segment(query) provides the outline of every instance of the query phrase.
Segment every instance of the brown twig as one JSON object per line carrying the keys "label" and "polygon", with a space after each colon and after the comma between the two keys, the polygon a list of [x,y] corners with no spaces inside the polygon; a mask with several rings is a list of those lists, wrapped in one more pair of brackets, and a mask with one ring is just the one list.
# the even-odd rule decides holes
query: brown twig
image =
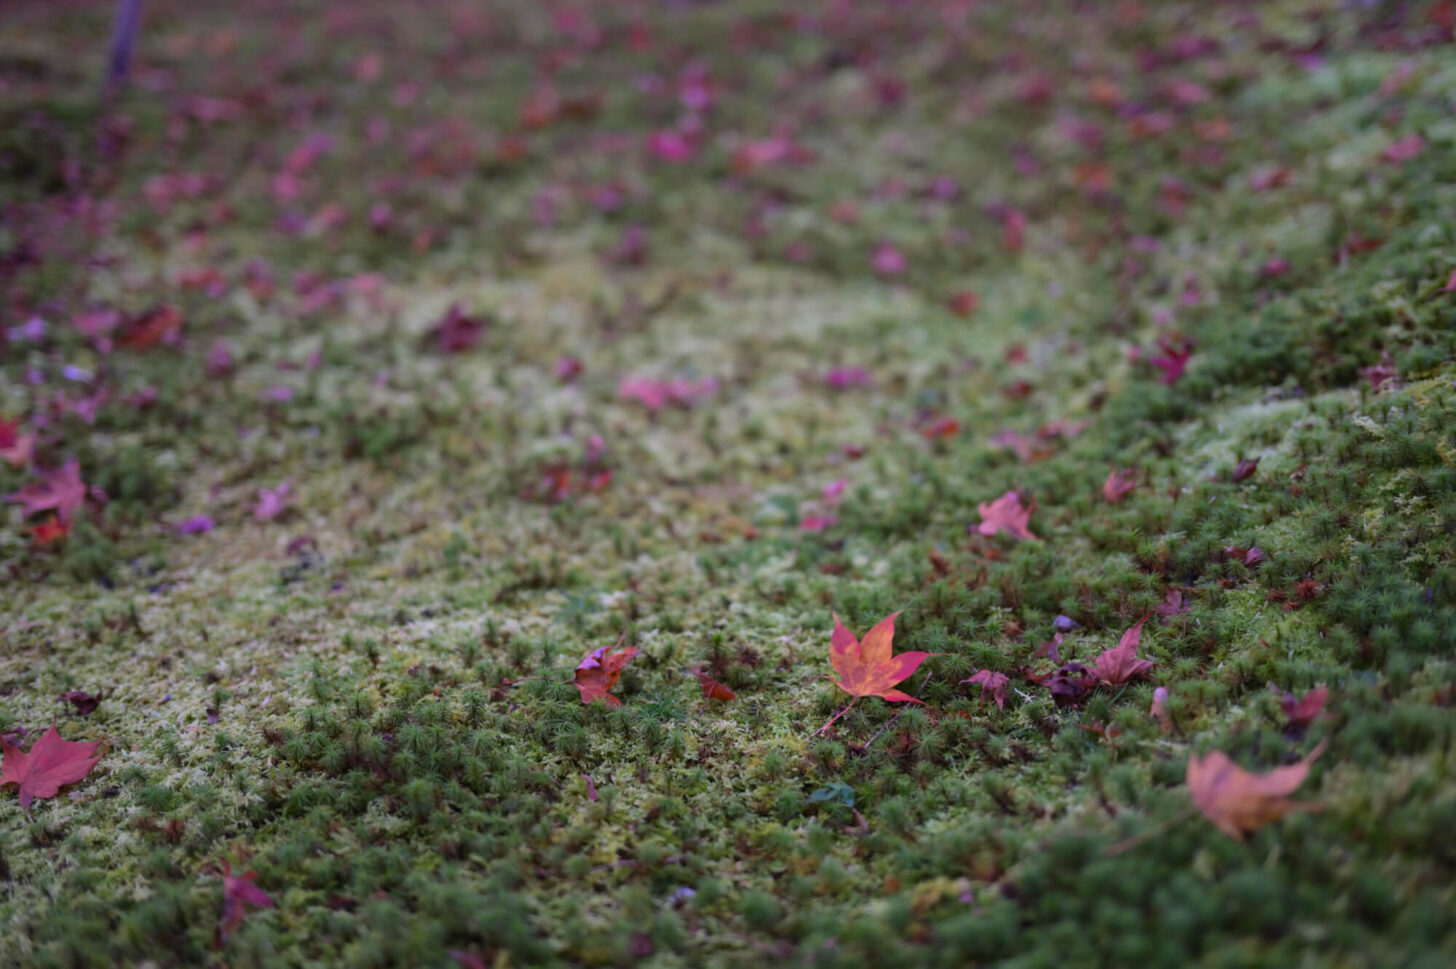
{"label": "brown twig", "polygon": [[1107,847],[1103,853],[1103,857],[1111,857],[1122,853],[1163,832],[1192,815],[1195,808],[1191,805],[1176,815],[1147,830],[1126,838]]}
{"label": "brown twig", "polygon": [[836,721],[853,707],[859,698],[858,695],[851,700],[849,705],[834,715],[830,720],[811,736],[817,736],[821,735]]}

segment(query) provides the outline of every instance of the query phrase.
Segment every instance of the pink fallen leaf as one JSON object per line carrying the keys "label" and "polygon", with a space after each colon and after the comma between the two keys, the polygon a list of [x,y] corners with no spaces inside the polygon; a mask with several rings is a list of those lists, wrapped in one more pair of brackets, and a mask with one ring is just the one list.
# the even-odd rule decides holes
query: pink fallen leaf
{"label": "pink fallen leaf", "polygon": [[908,262],[903,254],[895,247],[888,243],[881,243],[875,250],[872,256],[871,263],[874,271],[882,276],[897,276],[903,274],[908,268]]}
{"label": "pink fallen leaf", "polygon": [[568,383],[573,381],[582,373],[584,366],[581,360],[574,356],[563,356],[557,360],[554,366],[554,374],[559,382]]}
{"label": "pink fallen leaf", "polygon": [[17,468],[28,466],[33,457],[35,438],[33,434],[20,434],[18,421],[12,422],[0,421],[0,459]]}
{"label": "pink fallen leaf", "polygon": [[979,684],[981,688],[981,704],[985,703],[988,693],[996,703],[999,709],[1004,709],[1005,695],[1009,680],[1007,675],[989,670],[980,670],[972,676],[959,682]]}
{"label": "pink fallen leaf", "polygon": [[476,345],[485,333],[486,321],[468,316],[459,308],[458,304],[452,304],[439,322],[430,330],[428,335],[440,352],[455,354],[465,351]]}
{"label": "pink fallen leaf", "polygon": [[978,510],[983,520],[977,526],[977,531],[983,536],[993,536],[999,533],[1005,533],[1019,539],[1030,540],[1038,539],[1029,529],[1029,518],[1036,509],[1035,502],[1029,506],[1023,506],[1016,491],[1011,490],[990,503],[983,502],[978,505]]}
{"label": "pink fallen leaf", "polygon": [[61,739],[54,722],[48,731],[26,752],[6,742],[0,741],[3,759],[0,763],[0,787],[17,784],[20,805],[28,814],[33,799],[54,797],[62,786],[75,783],[85,778],[103,756],[99,750],[105,742],[72,742]]}
{"label": "pink fallen leaf", "polygon": [[[1400,385],[1399,372],[1395,366],[1389,352],[1384,351],[1379,363],[1362,368],[1359,372],[1362,378],[1366,380],[1373,392],[1378,393],[1386,389],[1394,389]],[[1453,272],[1453,281],[1456,281],[1456,272]]]}
{"label": "pink fallen leaf", "polygon": [[62,522],[68,522],[84,502],[89,490],[80,475],[78,459],[72,457],[60,468],[40,472],[40,479],[29,483],[18,491],[7,496],[7,500],[24,505],[24,515],[28,516],[53,509]]}
{"label": "pink fallen leaf", "polygon": [[1009,253],[1020,253],[1024,247],[1024,239],[1027,222],[1026,216],[1020,210],[1009,210],[1002,220],[1002,248]]}
{"label": "pink fallen leaf", "polygon": [[218,943],[225,941],[230,934],[240,926],[250,907],[257,908],[273,908],[274,903],[270,896],[254,884],[258,874],[251,870],[234,876],[231,871],[230,863],[224,859],[221,866],[221,876],[224,882],[223,908],[218,931]]}
{"label": "pink fallen leaf", "polygon": [[257,502],[254,511],[254,516],[257,521],[266,522],[276,520],[284,511],[290,502],[291,492],[291,482],[285,480],[278,487],[271,489],[263,488],[259,490]]}
{"label": "pink fallen leaf", "polygon": [[1423,153],[1426,147],[1426,140],[1419,134],[1412,133],[1397,140],[1383,149],[1380,156],[1382,161],[1394,164],[1403,163]]}
{"label": "pink fallen leaf", "polygon": [[1161,622],[1165,625],[1175,616],[1190,611],[1191,605],[1185,601],[1184,592],[1179,589],[1171,589],[1166,592],[1164,602],[1153,608],[1153,613],[1159,615]]}
{"label": "pink fallen leaf", "polygon": [[1173,385],[1182,377],[1192,354],[1191,344],[1186,343],[1174,344],[1165,339],[1159,341],[1159,349],[1163,352],[1158,356],[1150,358],[1150,363],[1160,371],[1159,382],[1165,385]]}
{"label": "pink fallen leaf", "polygon": [[1098,681],[1106,685],[1117,686],[1122,685],[1136,678],[1146,677],[1155,665],[1154,661],[1139,659],[1136,654],[1138,649],[1143,625],[1146,620],[1146,616],[1124,632],[1117,646],[1102,653],[1096,660],[1092,671]]}
{"label": "pink fallen leaf", "polygon": [[832,389],[841,390],[858,387],[867,387],[872,385],[872,379],[867,371],[859,367],[844,367],[830,370],[823,377],[824,384]]}
{"label": "pink fallen leaf", "polygon": [[692,141],[680,132],[669,129],[653,132],[648,138],[648,148],[651,154],[658,159],[672,163],[682,163],[690,160],[695,152]]}
{"label": "pink fallen leaf", "polygon": [[625,401],[635,400],[645,405],[654,414],[669,404],[686,409],[711,396],[718,388],[718,381],[713,378],[694,380],[683,378],[664,380],[650,378],[624,377],[619,384],[618,397]]}
{"label": "pink fallen leaf", "polygon": [[1110,472],[1102,488],[1102,492],[1104,499],[1111,503],[1120,503],[1131,491],[1135,489],[1140,472],[1135,468],[1128,468]]}

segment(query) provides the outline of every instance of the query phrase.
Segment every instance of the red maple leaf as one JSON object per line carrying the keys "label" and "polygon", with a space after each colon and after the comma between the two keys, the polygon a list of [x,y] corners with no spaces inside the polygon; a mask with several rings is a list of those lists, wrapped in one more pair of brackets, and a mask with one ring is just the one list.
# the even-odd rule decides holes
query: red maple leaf
{"label": "red maple leaf", "polygon": [[[584,705],[598,698],[614,707],[620,706],[620,700],[608,692],[618,681],[623,666],[640,651],[635,647],[620,649],[600,647],[588,654],[576,669],[574,683],[580,693]],[[620,648],[622,640],[615,645]]]}
{"label": "red maple leaf", "polygon": [[118,333],[118,341],[121,345],[141,349],[149,349],[169,339],[173,339],[173,335],[179,332],[183,324],[183,318],[180,310],[174,306],[164,305],[147,311],[139,316],[126,321],[121,327]]}
{"label": "red maple leaf", "polygon": [[707,699],[714,699],[722,701],[732,700],[736,698],[736,694],[725,686],[710,677],[706,673],[699,671],[694,672],[700,683],[703,697]]}
{"label": "red maple leaf", "polygon": [[13,783],[17,785],[21,807],[28,812],[34,798],[53,798],[60,787],[80,781],[87,776],[102,756],[98,751],[104,742],[71,742],[61,739],[54,724],[26,753],[2,740],[3,761],[0,765],[0,787]]}
{"label": "red maple leaf", "polygon": [[87,716],[95,711],[101,701],[105,696],[105,691],[99,691],[94,695],[78,690],[72,690],[60,695],[60,699],[71,703],[75,709],[76,713],[81,716]]}
{"label": "red maple leaf", "polygon": [[1170,589],[1165,594],[1165,601],[1153,609],[1154,613],[1160,616],[1161,622],[1165,625],[1176,615],[1190,611],[1191,605],[1185,601],[1183,591],[1179,589]]}
{"label": "red maple leaf", "polygon": [[958,433],[960,426],[957,419],[950,417],[942,417],[926,424],[919,429],[920,435],[929,441],[951,437]]}
{"label": "red maple leaf", "polygon": [[1093,672],[1099,682],[1109,685],[1122,685],[1133,679],[1146,676],[1156,663],[1150,660],[1137,659],[1136,652],[1139,646],[1143,623],[1147,620],[1146,616],[1124,632],[1117,646],[1102,653],[1094,663]]}
{"label": "red maple leaf", "polygon": [[483,336],[486,326],[485,322],[468,316],[462,312],[457,304],[452,304],[442,319],[429,332],[429,336],[435,343],[439,351],[446,353],[460,353],[473,347]]}
{"label": "red maple leaf", "polygon": [[1174,344],[1165,338],[1159,340],[1159,345],[1162,355],[1150,359],[1150,363],[1161,371],[1159,382],[1165,385],[1172,385],[1181,378],[1191,357],[1192,347],[1189,343]]}
{"label": "red maple leaf", "polygon": [[31,528],[34,547],[41,547],[61,541],[69,535],[70,529],[70,523],[53,516],[45,519]]}
{"label": "red maple leaf", "polygon": [[[1359,369],[1359,373],[1370,385],[1372,392],[1378,393],[1383,389],[1396,389],[1400,384],[1399,373],[1388,351],[1383,351],[1380,363]],[[1456,272],[1452,273],[1452,280],[1456,283]],[[1448,289],[1456,289],[1456,286],[1448,286]]]}
{"label": "red maple leaf", "polygon": [[72,456],[62,468],[40,472],[40,480],[29,483],[19,491],[7,496],[7,500],[25,505],[25,516],[53,509],[62,521],[69,521],[71,516],[84,502],[87,492],[87,487],[80,477],[79,462]]}
{"label": "red maple leaf", "polygon": [[219,944],[240,925],[247,912],[247,906],[270,908],[275,905],[270,896],[254,884],[257,874],[250,870],[235,876],[231,873],[230,863],[224,859],[221,866],[221,873],[224,883],[223,909],[218,931]]}
{"label": "red maple leaf", "polygon": [[983,520],[976,528],[979,533],[986,536],[992,536],[1002,531],[1019,539],[1037,540],[1037,536],[1029,531],[1029,516],[1037,509],[1034,503],[1028,507],[1022,506],[1017,492],[1009,491],[991,503],[982,502],[978,506],[978,510]]}
{"label": "red maple leaf", "polygon": [[1241,482],[1247,479],[1256,473],[1260,459],[1258,456],[1251,459],[1242,459],[1238,461],[1232,473],[1231,480],[1235,483]]}
{"label": "red maple leaf", "polygon": [[1280,693],[1280,702],[1287,718],[1286,729],[1304,731],[1322,712],[1329,694],[1328,688],[1322,686],[1310,690],[1297,700],[1292,693]]}
{"label": "red maple leaf", "polygon": [[1103,497],[1110,503],[1119,503],[1136,487],[1139,471],[1135,468],[1128,468],[1110,472],[1102,488]]}
{"label": "red maple leaf", "polygon": [[1083,665],[1076,662],[1070,662],[1060,665],[1053,673],[1039,674],[1026,667],[1021,668],[1022,674],[1031,682],[1047,686],[1052,698],[1058,707],[1064,707],[1082,702],[1097,683],[1097,677]]}
{"label": "red maple leaf", "polygon": [[924,703],[894,686],[912,675],[925,659],[938,654],[910,651],[896,655],[892,653],[895,619],[901,613],[897,611],[879,622],[861,640],[857,640],[841,623],[835,614],[830,653],[831,664],[841,679],[830,681],[855,698],[845,710],[836,715],[817,733],[822,733],[861,697],[878,696],[890,702]]}
{"label": "red maple leaf", "polygon": [[981,703],[984,704],[988,692],[996,703],[999,709],[1004,709],[1005,694],[1010,678],[1004,674],[987,670],[980,670],[969,678],[961,681],[961,683],[978,683],[981,687]]}

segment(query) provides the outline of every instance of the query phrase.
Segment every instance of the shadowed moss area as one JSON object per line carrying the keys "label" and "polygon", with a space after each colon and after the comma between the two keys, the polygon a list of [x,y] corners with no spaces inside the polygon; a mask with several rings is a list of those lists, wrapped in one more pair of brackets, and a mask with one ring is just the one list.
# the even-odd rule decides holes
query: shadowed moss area
{"label": "shadowed moss area", "polygon": [[[19,506],[0,517],[0,733],[110,742],[92,775],[26,812],[0,792],[0,964],[22,966],[692,966],[1448,966],[1456,956],[1456,717],[1456,178],[1450,3],[807,4],[732,2],[526,9],[519,4],[244,4],[221,13],[165,0],[149,6],[133,87],[102,113],[93,102],[110,5],[18,3],[0,51],[0,279],[8,338],[0,346],[0,418],[34,432],[40,468],[74,457],[97,490],[63,540],[39,546]],[[1237,842],[1188,810],[1187,756],[1216,749],[1256,771],[1292,762],[1329,741],[1296,798],[1320,803]],[[925,706],[866,700],[814,737],[850,698],[827,682],[832,611],[857,635],[899,609],[895,649],[941,653],[901,685]],[[1089,662],[1155,609],[1142,634],[1152,677],[1062,705],[1023,672],[1053,669],[1038,651],[1060,629],[1059,662]],[[640,650],[613,689],[622,706],[583,705],[571,679],[583,655],[619,640]],[[1032,542],[976,535],[980,506],[1014,489],[1035,506]],[[273,898],[220,942],[224,859]],[[1288,693],[1328,686],[1326,716],[1292,727],[1272,685]],[[962,681],[984,668],[1011,676],[1004,710]],[[629,388],[634,378],[670,384],[678,402],[656,407]],[[1117,469],[1137,468],[1136,487],[1116,504],[1101,489]],[[35,475],[0,461],[0,494],[21,490]],[[87,717],[57,697],[72,689],[105,694]],[[288,483],[281,513],[259,517],[259,491]],[[737,692],[728,703],[704,699],[695,669]],[[1174,382],[1149,360],[1192,348]],[[652,144],[663,131],[686,132],[685,158]],[[205,513],[216,527],[185,535],[176,526]],[[1163,687],[1166,730],[1149,709]]]}

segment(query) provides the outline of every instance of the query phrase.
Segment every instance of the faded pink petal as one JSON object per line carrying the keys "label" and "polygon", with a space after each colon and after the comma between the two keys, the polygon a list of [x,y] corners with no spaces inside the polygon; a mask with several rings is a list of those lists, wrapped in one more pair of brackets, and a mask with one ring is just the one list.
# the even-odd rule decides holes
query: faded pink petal
{"label": "faded pink petal", "polygon": [[265,522],[274,520],[283,512],[289,503],[291,488],[291,482],[285,481],[276,488],[272,489],[260,489],[254,515],[256,520]]}
{"label": "faded pink petal", "polygon": [[908,262],[902,253],[890,243],[882,243],[876,249],[871,260],[872,266],[877,273],[884,276],[895,276],[903,274],[908,268]]}

